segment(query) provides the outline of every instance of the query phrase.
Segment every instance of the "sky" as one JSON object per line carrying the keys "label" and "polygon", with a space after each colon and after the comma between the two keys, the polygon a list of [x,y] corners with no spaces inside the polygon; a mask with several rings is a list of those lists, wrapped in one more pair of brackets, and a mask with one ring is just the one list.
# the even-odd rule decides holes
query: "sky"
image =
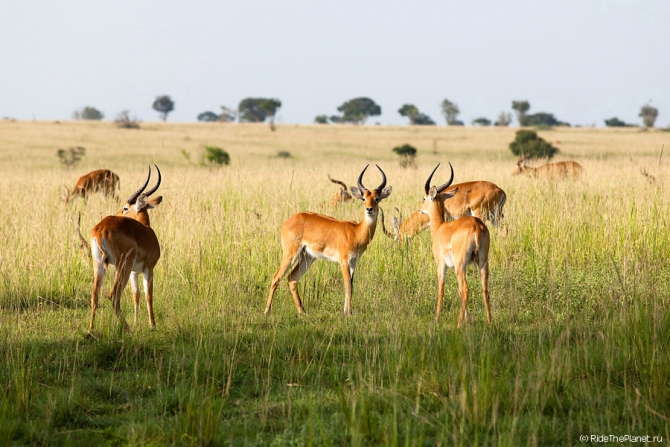
{"label": "sky", "polygon": [[280,123],[312,123],[316,115],[337,115],[337,107],[349,99],[367,96],[382,107],[382,115],[368,119],[368,123],[403,125],[409,121],[397,112],[403,104],[411,103],[441,125],[445,122],[439,107],[444,98],[457,104],[466,125],[479,116],[495,120],[501,112],[511,112],[512,100],[529,100],[531,113],[546,112],[574,125],[604,126],[604,119],[615,117],[639,125],[639,109],[648,102],[659,110],[656,127],[670,126],[670,0],[434,0],[395,1],[341,0],[334,2],[290,0],[193,0],[189,1],[91,0],[4,0],[0,12],[0,117],[28,120],[66,120],[84,106],[96,107],[110,120],[124,109],[146,122],[160,120],[152,105],[158,95],[169,95],[176,103],[168,121],[195,122],[199,113],[209,110],[219,114],[221,105],[233,108],[245,97],[273,97],[283,102],[277,118]]}

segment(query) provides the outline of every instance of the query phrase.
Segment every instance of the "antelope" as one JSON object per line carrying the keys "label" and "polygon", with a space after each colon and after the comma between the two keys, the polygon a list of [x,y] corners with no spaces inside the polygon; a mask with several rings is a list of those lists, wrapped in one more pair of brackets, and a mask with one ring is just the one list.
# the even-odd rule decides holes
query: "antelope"
{"label": "antelope", "polygon": [[512,175],[516,175],[523,174],[531,178],[557,179],[561,179],[570,177],[574,179],[579,177],[583,169],[581,165],[574,161],[567,161],[552,163],[547,163],[537,168],[528,166],[526,166],[527,158],[522,158],[517,163],[517,167],[512,171]]}
{"label": "antelope", "polygon": [[282,224],[281,233],[283,256],[279,267],[272,278],[265,314],[269,315],[271,311],[274,291],[291,266],[295,265],[288,278],[289,287],[299,314],[303,313],[304,309],[298,293],[297,283],[316,259],[325,259],[339,263],[342,270],[345,291],[344,314],[349,316],[352,312],[351,306],[354,272],[357,261],[361,258],[375,233],[379,203],[393,192],[391,186],[386,187],[386,177],[381,168],[377,166],[382,176],[382,182],[376,189],[369,190],[363,186],[362,179],[368,165],[363,170],[358,178],[357,187],[351,187],[352,196],[364,202],[363,216],[360,222],[338,220],[331,217],[309,212],[295,214]]}
{"label": "antelope", "polygon": [[332,196],[331,202],[331,206],[334,207],[341,203],[351,201],[353,196],[347,191],[347,185],[343,182],[336,180],[332,178],[328,175],[329,180],[334,183],[340,185],[341,188]]}
{"label": "antelope", "polygon": [[488,323],[492,323],[489,305],[488,279],[489,275],[488,254],[490,243],[490,237],[488,229],[479,218],[472,216],[463,216],[456,220],[448,222],[444,220],[445,203],[453,198],[456,193],[454,190],[444,193],[453,180],[454,173],[450,163],[451,177],[448,182],[438,187],[430,185],[433,176],[439,165],[438,163],[425,184],[425,195],[423,203],[419,206],[419,212],[429,216],[432,242],[432,248],[437,267],[437,303],[435,321],[439,320],[444,294],[444,286],[447,267],[455,269],[458,285],[458,292],[461,298],[461,308],[458,320],[458,328],[467,317],[467,305],[469,290],[466,275],[468,264],[474,263],[479,269],[482,286],[482,291]]}
{"label": "antelope", "polygon": [[119,176],[110,170],[100,169],[89,173],[79,178],[71,192],[66,186],[66,193],[62,198],[62,203],[67,203],[74,197],[79,196],[85,200],[87,199],[87,195],[97,192],[101,192],[106,197],[114,197],[116,200],[116,190],[120,188],[120,183]]}
{"label": "antelope", "polygon": [[153,311],[153,270],[160,257],[160,248],[158,240],[150,224],[148,210],[155,208],[162,202],[162,195],[150,200],[148,198],[157,190],[161,183],[161,172],[155,164],[158,177],[156,185],[148,191],[144,191],[149,182],[151,174],[151,166],[145,184],[129,197],[123,207],[115,215],[106,217],[93,228],[90,233],[91,254],[93,259],[94,281],[91,302],[91,313],[89,331],[93,332],[95,312],[98,304],[99,294],[108,265],[115,265],[116,274],[113,286],[109,296],[113,304],[115,314],[124,325],[124,330],[130,330],[121,312],[120,302],[122,293],[130,279],[135,307],[134,321],[136,325],[139,311],[139,296],[138,273],[142,273],[144,289],[151,329],[156,329]]}
{"label": "antelope", "polygon": [[[506,193],[496,185],[487,181],[471,181],[450,186],[442,194],[449,194],[454,191],[452,198],[444,202],[445,217],[450,220],[457,219],[462,216],[473,216],[483,220],[488,220],[495,226],[499,225],[503,216],[503,209],[506,202]],[[399,219],[394,217],[393,224],[395,234],[389,233],[383,225],[384,234],[398,241],[409,239],[430,226],[430,219],[428,215],[422,214],[417,210],[406,220],[402,222],[402,214],[396,209],[400,215]]]}

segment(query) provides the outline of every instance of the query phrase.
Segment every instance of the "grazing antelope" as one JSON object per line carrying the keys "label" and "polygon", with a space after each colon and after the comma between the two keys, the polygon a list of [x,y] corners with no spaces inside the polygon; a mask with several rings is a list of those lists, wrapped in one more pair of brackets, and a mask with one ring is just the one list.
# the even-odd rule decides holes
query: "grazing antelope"
{"label": "grazing antelope", "polygon": [[[472,181],[449,186],[442,194],[449,194],[453,191],[454,193],[450,199],[444,202],[445,218],[452,221],[462,216],[473,216],[483,220],[488,220],[495,226],[500,225],[506,200],[506,193],[496,185],[487,181]],[[395,234],[390,234],[383,225],[384,234],[398,241],[409,239],[430,226],[429,216],[416,210],[407,220],[403,221],[399,209],[400,219],[394,217],[393,224]]]}
{"label": "grazing antelope", "polygon": [[357,262],[362,256],[375,233],[379,203],[393,192],[391,186],[386,187],[386,177],[382,169],[377,166],[382,175],[382,182],[376,189],[368,190],[362,183],[362,178],[368,166],[366,166],[359,176],[357,183],[358,187],[351,187],[351,192],[354,197],[364,202],[363,216],[360,222],[338,220],[331,217],[309,212],[295,214],[282,224],[281,231],[283,257],[279,267],[273,276],[265,312],[266,316],[271,312],[273,297],[276,288],[291,266],[295,265],[288,278],[290,290],[299,314],[303,313],[304,309],[298,293],[297,283],[316,259],[325,259],[340,263],[342,271],[345,291],[344,314],[349,315],[352,311],[351,305],[354,271]]}
{"label": "grazing antelope", "polygon": [[129,329],[121,313],[120,301],[122,293],[130,278],[135,308],[135,323],[137,323],[139,308],[139,296],[138,273],[142,273],[144,289],[151,329],[155,328],[152,300],[153,296],[153,270],[160,256],[160,248],[158,240],[150,224],[148,210],[155,208],[162,202],[163,197],[159,196],[151,200],[148,198],[159,188],[161,181],[160,169],[155,165],[158,176],[157,184],[148,191],[144,191],[150,181],[151,167],[144,185],[130,196],[120,211],[113,216],[107,216],[92,229],[90,234],[91,250],[94,267],[94,283],[91,301],[91,314],[89,331],[93,332],[95,312],[98,304],[99,294],[108,265],[115,265],[116,275],[110,296],[116,316],[124,323],[125,330]]}
{"label": "grazing antelope", "polygon": [[465,216],[453,221],[445,222],[444,217],[445,202],[452,199],[457,192],[453,190],[447,193],[443,193],[449,186],[453,180],[454,173],[450,163],[451,177],[448,182],[438,187],[429,185],[433,176],[439,165],[438,163],[425,184],[425,198],[419,209],[419,213],[426,214],[430,217],[430,223],[433,252],[437,266],[437,303],[435,321],[439,320],[444,293],[444,286],[447,267],[454,268],[458,283],[458,289],[461,300],[461,308],[458,321],[458,328],[467,317],[467,305],[469,290],[466,275],[468,263],[474,263],[479,269],[482,285],[482,291],[488,323],[492,323],[489,304],[488,275],[489,277],[488,254],[490,243],[490,237],[488,229],[479,218],[471,216]]}
{"label": "grazing antelope", "polygon": [[341,188],[332,196],[331,202],[331,206],[334,207],[340,204],[340,203],[347,202],[352,200],[352,196],[347,190],[347,185],[343,182],[336,180],[332,178],[328,175],[329,180],[334,183],[340,185]]}
{"label": "grazing antelope", "polygon": [[527,158],[522,158],[517,163],[517,167],[512,171],[512,175],[516,175],[523,174],[531,178],[557,179],[561,179],[570,177],[574,179],[579,177],[583,169],[581,165],[574,161],[567,161],[552,163],[547,163],[537,168],[528,166],[526,166]]}
{"label": "grazing antelope", "polygon": [[112,197],[116,199],[116,190],[120,188],[120,183],[119,176],[110,170],[100,169],[89,173],[79,178],[71,192],[66,186],[65,188],[67,192],[62,198],[62,203],[67,203],[74,197],[79,196],[85,200],[87,199],[87,195],[97,192],[101,192],[106,197]]}

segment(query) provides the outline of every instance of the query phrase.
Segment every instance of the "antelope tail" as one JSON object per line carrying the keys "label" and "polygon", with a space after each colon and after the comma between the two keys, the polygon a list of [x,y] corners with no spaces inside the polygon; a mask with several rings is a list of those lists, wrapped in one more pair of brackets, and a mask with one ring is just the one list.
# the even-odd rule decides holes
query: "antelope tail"
{"label": "antelope tail", "polygon": [[379,207],[381,221],[383,233],[388,237],[395,240],[395,235],[387,230],[385,226],[385,222],[383,208]]}
{"label": "antelope tail", "polygon": [[90,246],[87,240],[82,236],[80,227],[81,213],[78,213],[78,217],[77,221],[75,225],[76,232],[79,240],[79,247],[81,252],[83,253],[84,257],[89,258],[91,254]]}

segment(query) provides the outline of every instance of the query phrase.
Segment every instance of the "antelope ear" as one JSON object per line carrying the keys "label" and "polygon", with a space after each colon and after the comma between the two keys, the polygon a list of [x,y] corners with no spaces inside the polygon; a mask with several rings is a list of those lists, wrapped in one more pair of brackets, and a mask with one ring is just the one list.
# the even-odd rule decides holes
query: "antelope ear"
{"label": "antelope ear", "polygon": [[380,194],[380,200],[385,199],[389,197],[392,191],[392,187],[390,186],[388,186],[383,189]]}
{"label": "antelope ear", "polygon": [[136,211],[138,212],[145,208],[146,207],[148,202],[147,197],[147,196],[143,194],[139,194],[141,195],[136,199],[136,203],[134,205]]}
{"label": "antelope ear", "polygon": [[162,204],[163,196],[158,196],[147,202],[147,209],[152,209],[159,205],[161,202]]}
{"label": "antelope ear", "polygon": [[353,196],[354,197],[360,200],[365,201],[364,195],[362,191],[360,191],[357,187],[353,186],[351,186],[350,189]]}
{"label": "antelope ear", "polygon": [[432,200],[433,199],[437,196],[437,190],[436,186],[432,186],[429,191],[429,196]]}
{"label": "antelope ear", "polygon": [[443,199],[448,199],[452,197],[457,193],[458,189],[459,188],[453,188],[447,192],[440,194],[445,198]]}

